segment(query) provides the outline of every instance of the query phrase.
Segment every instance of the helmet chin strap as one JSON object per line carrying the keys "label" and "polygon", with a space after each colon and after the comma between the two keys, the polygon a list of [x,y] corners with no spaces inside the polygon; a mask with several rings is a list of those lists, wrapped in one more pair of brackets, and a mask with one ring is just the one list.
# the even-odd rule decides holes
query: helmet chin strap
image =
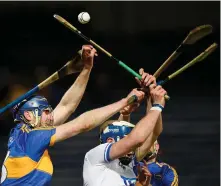
{"label": "helmet chin strap", "polygon": [[153,160],[153,159],[157,157],[157,154],[158,153],[154,152],[147,157],[147,161]]}
{"label": "helmet chin strap", "polygon": [[34,123],[33,123],[30,121],[26,119],[24,115],[20,115],[20,118],[27,124],[32,125],[30,126],[34,128],[35,127],[36,127],[39,121],[38,112],[37,108],[34,112],[33,110],[32,112],[36,119]]}
{"label": "helmet chin strap", "polygon": [[[35,122],[34,123],[30,123],[29,121],[29,123],[33,128],[37,126],[38,126],[41,121],[41,116],[38,116],[39,110],[38,109],[34,109],[36,110],[32,111],[35,117]],[[49,121],[51,122],[47,125],[47,124],[42,125],[42,127],[48,126],[49,125],[53,126],[53,121]]]}
{"label": "helmet chin strap", "polygon": [[38,125],[39,121],[38,113],[38,109],[35,109],[35,113],[34,114],[36,119],[35,123],[33,127],[36,127]]}
{"label": "helmet chin strap", "polygon": [[40,118],[38,115],[38,109],[36,109],[33,111],[32,112],[35,117],[35,122],[33,123],[28,121],[24,121],[28,124],[32,126],[30,127],[34,127],[33,128],[37,126],[39,124]]}

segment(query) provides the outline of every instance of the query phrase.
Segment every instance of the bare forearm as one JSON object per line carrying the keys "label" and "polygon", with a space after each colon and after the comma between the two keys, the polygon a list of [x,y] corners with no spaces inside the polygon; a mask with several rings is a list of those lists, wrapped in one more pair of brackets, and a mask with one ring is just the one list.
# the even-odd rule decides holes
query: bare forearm
{"label": "bare forearm", "polygon": [[146,115],[148,113],[152,106],[152,101],[150,96],[147,100],[146,105]]}
{"label": "bare forearm", "polygon": [[91,70],[91,69],[84,68],[81,72],[77,79],[76,79],[74,83],[63,96],[60,102],[57,106],[54,111],[54,125],[57,126],[58,126],[65,122],[76,109],[80,102],[82,98],[86,88],[89,78]]}
{"label": "bare forearm", "polygon": [[61,100],[59,104],[66,107],[67,109],[72,111],[73,112],[77,107],[81,100],[86,88],[89,78],[91,70],[91,68],[83,68],[83,69],[77,78],[74,83],[64,95]]}
{"label": "bare forearm", "polygon": [[[160,112],[160,116],[159,116],[155,127],[153,133],[155,134],[153,135],[159,136],[163,129],[162,124],[162,115]],[[152,106],[151,98],[150,98],[147,100],[146,113],[148,113]]]}
{"label": "bare forearm", "polygon": [[[145,141],[140,147],[136,149],[136,157],[138,161],[142,160],[146,155],[154,142],[154,140],[155,142],[162,131],[162,114],[160,113],[155,126],[153,131]],[[146,113],[149,113],[150,112],[150,108],[152,107],[151,99],[149,99],[147,100]]]}
{"label": "bare forearm", "polygon": [[153,132],[152,132],[142,145],[138,148],[136,150],[136,157],[137,161],[141,161],[147,154],[149,151],[155,140],[157,140],[157,137],[159,136],[155,136]]}
{"label": "bare forearm", "polygon": [[158,110],[151,110],[149,113],[140,120],[132,131],[126,136],[122,139],[112,145],[110,149],[109,156],[111,160],[113,160],[123,156],[128,153],[134,150],[138,147],[142,145],[149,136],[152,133],[155,126],[158,118],[160,114],[160,111]]}
{"label": "bare forearm", "polygon": [[[121,149],[121,153],[119,150],[116,154],[114,152],[112,155],[112,159],[118,158],[119,157],[127,153],[133,149],[140,148],[140,146],[143,146],[149,137],[151,137],[151,134],[153,134],[153,130],[156,124],[158,118],[160,114],[160,111],[152,110],[154,111],[151,111],[138,122],[135,127],[132,131],[127,137],[128,138],[124,138],[117,143],[121,147],[117,147]],[[142,154],[146,153],[146,151],[142,150]],[[113,145],[111,149],[115,148],[114,145]],[[139,159],[140,155],[140,153],[138,157]]]}
{"label": "bare forearm", "polygon": [[120,121],[125,121],[130,122],[130,114],[126,115],[120,114],[119,118],[117,119]]}
{"label": "bare forearm", "polygon": [[96,109],[89,111],[86,112],[82,114],[77,118],[71,121],[58,127],[57,126],[56,137],[57,141],[59,141],[69,138],[78,134],[84,132],[88,131],[100,125],[105,121],[121,110],[124,107],[128,104],[126,99],[122,99],[122,100],[107,106]]}
{"label": "bare forearm", "polygon": [[[160,114],[160,111],[152,110],[154,111],[151,111],[137,123],[134,129],[130,134],[130,138],[134,140],[136,144],[137,142],[141,143],[144,143],[149,136],[150,136],[153,131],[154,128],[156,124],[156,122]],[[141,145],[140,143],[139,145]]]}
{"label": "bare forearm", "polygon": [[158,137],[161,133],[163,129],[162,120],[162,114],[160,114],[158,118],[157,123],[155,127],[153,132],[155,136],[157,136]]}
{"label": "bare forearm", "polygon": [[81,115],[82,123],[84,123],[84,127],[83,128],[87,130],[90,130],[100,125],[105,121],[107,120],[122,109],[123,107],[127,105],[127,100],[125,99],[123,99],[119,101],[110,105],[100,108],[96,109],[86,112],[85,113]]}

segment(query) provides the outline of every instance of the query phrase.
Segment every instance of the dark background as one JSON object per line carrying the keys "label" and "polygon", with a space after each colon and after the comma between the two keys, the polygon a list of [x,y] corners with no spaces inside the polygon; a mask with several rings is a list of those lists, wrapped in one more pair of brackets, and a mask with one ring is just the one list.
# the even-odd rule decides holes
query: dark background
{"label": "dark background", "polygon": [[[127,64],[136,71],[142,66],[148,73],[154,73],[168,56],[175,50],[191,29],[204,24],[211,24],[214,28],[213,34],[198,42],[187,52],[182,54],[162,75],[162,79],[189,61],[204,50],[214,42],[220,43],[220,2],[215,2],[0,2],[1,27],[0,32],[0,51],[1,55],[0,66],[0,103],[2,107],[40,82],[57,70],[67,61],[74,56],[76,51],[86,42],[59,23],[53,18],[53,14],[58,14],[65,18],[85,34]],[[165,87],[171,97],[163,113],[164,125],[164,130],[159,140],[161,147],[161,159],[175,167],[179,175],[180,185],[188,186],[219,185],[220,145],[219,109],[220,97],[220,47],[215,52],[201,63],[195,65],[179,76],[168,83]],[[95,63],[86,92],[79,107],[72,117],[73,118],[85,111],[111,103],[124,97],[132,88],[137,87],[133,77],[100,52],[99,57],[95,58]],[[51,154],[54,166],[53,186],[64,185],[82,185],[82,165],[85,152],[98,144],[98,130],[96,129],[86,134],[82,134],[52,147]],[[48,98],[53,106],[57,104],[63,94],[74,81],[78,75],[72,75],[62,79],[40,92]],[[3,162],[7,149],[7,139],[9,131],[14,125],[9,112],[0,117],[1,128],[0,133],[0,162]],[[81,25],[77,20],[77,15],[83,11],[88,11],[92,19],[87,25]],[[144,114],[145,106],[144,103],[137,112],[132,115],[132,122],[136,123]]]}

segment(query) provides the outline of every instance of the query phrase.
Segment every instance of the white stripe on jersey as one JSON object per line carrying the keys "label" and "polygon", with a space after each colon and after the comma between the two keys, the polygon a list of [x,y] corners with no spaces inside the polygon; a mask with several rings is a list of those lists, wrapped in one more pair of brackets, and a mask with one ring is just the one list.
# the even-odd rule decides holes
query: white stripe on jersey
{"label": "white stripe on jersey", "polygon": [[84,161],[83,174],[84,182],[84,186],[134,186],[136,181],[136,176],[133,170],[133,162],[132,162],[127,166],[122,166],[120,163],[119,159],[113,160],[114,161],[109,161],[109,152],[111,148],[112,144],[108,143],[104,144],[102,144],[92,149],[88,152],[86,153]]}

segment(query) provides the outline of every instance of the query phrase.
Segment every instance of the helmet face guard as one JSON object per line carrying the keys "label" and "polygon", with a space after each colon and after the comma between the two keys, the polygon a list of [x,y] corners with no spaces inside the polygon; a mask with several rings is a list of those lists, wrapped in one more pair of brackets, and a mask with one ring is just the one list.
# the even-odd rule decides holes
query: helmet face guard
{"label": "helmet face guard", "polygon": [[[41,116],[43,112],[43,111],[47,110],[50,112],[54,111],[53,110],[49,104],[46,98],[41,96],[32,96],[27,99],[23,100],[22,102],[18,104],[14,107],[13,107],[12,111],[14,120],[14,122],[24,122],[34,127],[41,121]],[[24,112],[26,111],[31,111],[35,117],[36,119],[35,123],[30,123],[24,116]]]}
{"label": "helmet face guard", "polygon": [[130,156],[126,155],[122,157],[119,158],[120,163],[127,166],[127,164],[128,166],[134,157],[134,154]]}
{"label": "helmet face guard", "polygon": [[[101,130],[100,135],[100,142],[102,143],[106,143],[108,138],[113,138],[115,141],[116,142],[120,140],[126,136],[131,132],[134,127],[134,125],[130,123],[123,121],[115,121],[109,124]],[[119,159],[122,165],[127,165],[132,161],[133,157],[133,155],[126,155],[120,158]]]}
{"label": "helmet face guard", "polygon": [[150,150],[147,154],[145,158],[143,158],[147,161],[151,160],[157,157],[159,149],[159,145],[158,141],[155,141]]}

